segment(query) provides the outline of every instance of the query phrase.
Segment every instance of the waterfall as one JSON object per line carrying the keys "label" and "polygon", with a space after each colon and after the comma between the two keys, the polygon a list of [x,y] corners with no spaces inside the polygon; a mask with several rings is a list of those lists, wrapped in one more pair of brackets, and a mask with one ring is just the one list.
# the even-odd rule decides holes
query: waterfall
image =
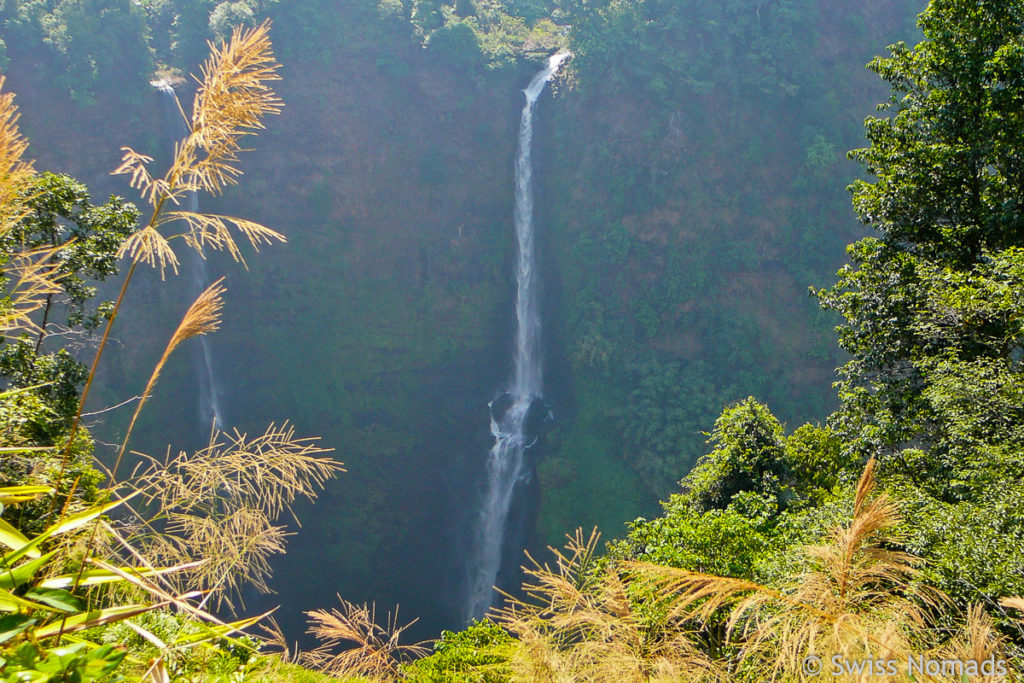
{"label": "waterfall", "polygon": [[[211,347],[207,335],[199,335],[200,353],[195,363],[198,386],[198,421],[202,430],[208,430],[212,425],[219,429],[223,423],[219,392]],[[163,97],[170,137],[174,142],[190,132],[182,116],[173,87],[167,81],[158,81],[153,83]],[[206,261],[197,251],[190,249],[190,264],[193,275],[190,290],[192,300],[198,297],[210,283]],[[189,191],[185,199],[185,210],[198,213],[198,193]]]}
{"label": "waterfall", "polygon": [[542,396],[541,322],[538,297],[534,242],[532,161],[531,152],[534,107],[539,95],[570,53],[560,52],[549,58],[546,67],[535,75],[525,90],[526,101],[521,114],[515,170],[514,223],[517,242],[516,302],[515,309],[516,334],[511,385],[502,397],[490,403],[491,431],[495,441],[487,457],[485,489],[475,532],[469,579],[466,618],[481,617],[493,603],[493,588],[500,567],[503,538],[516,484],[530,473],[524,466],[524,453],[534,442],[528,442],[527,424],[531,406]]}

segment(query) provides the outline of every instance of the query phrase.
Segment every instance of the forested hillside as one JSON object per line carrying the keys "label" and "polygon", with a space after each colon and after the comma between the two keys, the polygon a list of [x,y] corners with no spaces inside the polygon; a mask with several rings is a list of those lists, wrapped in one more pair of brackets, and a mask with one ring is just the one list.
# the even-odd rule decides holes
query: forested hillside
{"label": "forested hillside", "polygon": [[[873,0],[852,6],[830,0],[530,2],[524,0],[265,2],[8,0],[2,10],[5,73],[19,101],[36,166],[77,175],[99,195],[130,190],[109,177],[125,145],[167,160],[167,118],[151,79],[186,77],[206,52],[205,41],[269,17],[283,79],[278,90],[285,104],[244,161],[245,183],[203,203],[203,210],[248,216],[287,235],[288,245],[270,245],[244,269],[215,255],[207,266],[212,278],[226,272],[231,301],[220,332],[211,338],[227,424],[249,432],[271,420],[292,419],[304,433],[319,433],[349,471],[328,484],[315,507],[298,510],[303,527],[275,568],[283,622],[293,638],[303,632],[301,610],[326,605],[335,595],[401,606],[426,636],[458,622],[465,545],[489,440],[487,406],[507,375],[513,298],[512,167],[521,90],[544,57],[563,46],[574,54],[539,106],[535,140],[548,376],[545,398],[555,418],[538,446],[536,486],[518,503],[525,544],[538,549],[577,526],[598,525],[612,537],[639,515],[651,516],[709,447],[705,442],[723,408],[754,394],[789,425],[824,419],[835,407],[833,368],[843,363],[833,330],[839,319],[806,295],[808,285],[826,286],[843,260],[843,246],[863,234],[844,188],[862,172],[844,153],[863,144],[863,120],[886,95],[884,84],[862,66],[895,40],[917,41],[921,1]],[[138,378],[179,319],[188,282],[163,287],[152,274],[131,294],[115,336],[133,342],[112,348],[107,378],[89,405],[95,410],[142,391]],[[173,358],[139,427],[139,449],[161,455],[165,447],[201,444],[209,427],[197,420],[195,363]],[[115,442],[129,416],[115,411],[96,434]],[[188,103],[192,86],[187,77],[178,94]]]}

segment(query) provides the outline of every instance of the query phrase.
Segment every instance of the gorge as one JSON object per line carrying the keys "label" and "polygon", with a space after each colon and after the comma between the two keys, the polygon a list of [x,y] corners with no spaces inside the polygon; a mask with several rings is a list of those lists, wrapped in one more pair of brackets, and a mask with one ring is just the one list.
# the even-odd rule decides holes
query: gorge
{"label": "gorge", "polygon": [[[273,568],[281,624],[292,637],[303,638],[305,610],[330,604],[337,594],[384,609],[398,603],[425,639],[467,617],[467,571],[486,482],[484,458],[494,445],[485,401],[511,389],[509,360],[515,348],[517,245],[510,218],[524,86],[562,46],[574,51],[556,97],[545,98],[531,158],[544,174],[533,203],[544,230],[536,264],[544,279],[544,396],[558,415],[543,439],[544,458],[537,466],[529,545],[538,554],[578,526],[618,536],[627,521],[652,516],[706,447],[706,433],[725,404],[756,394],[790,424],[828,414],[832,371],[839,361],[830,318],[805,297],[807,284],[827,282],[843,259],[843,246],[861,232],[843,189],[857,171],[841,155],[863,139],[861,119],[885,93],[862,65],[891,41],[911,38],[918,1],[876,0],[853,8],[834,0],[799,1],[788,11],[774,5],[613,2],[592,7],[581,4],[510,3],[501,17],[477,1],[451,4],[311,0],[303,3],[248,3],[271,16],[285,108],[252,143],[241,185],[201,203],[210,212],[249,216],[287,235],[289,242],[248,258],[250,271],[211,258],[209,272],[229,276],[224,325],[209,341],[225,426],[251,432],[288,417],[302,433],[319,435],[349,470],[298,516],[303,524]],[[86,29],[75,25],[45,44],[38,37],[51,23],[16,31],[20,15],[5,14],[9,85],[17,95],[38,166],[75,173],[97,193],[133,194],[109,176],[126,144],[157,157],[164,148],[164,97],[149,86],[158,61],[187,79],[205,50],[209,7],[173,0],[144,15],[151,54],[129,53],[131,34],[92,39],[104,22],[64,54],[57,39]],[[140,390],[132,378],[148,369],[178,320],[196,268],[190,263],[172,298],[156,280],[142,286],[117,326],[146,344],[112,350],[110,387],[98,387],[91,410],[104,408]],[[172,358],[137,436],[139,451],[160,454],[196,430],[196,388],[206,374],[200,340],[193,341],[197,358]],[[68,61],[96,68],[97,78],[62,79]]]}

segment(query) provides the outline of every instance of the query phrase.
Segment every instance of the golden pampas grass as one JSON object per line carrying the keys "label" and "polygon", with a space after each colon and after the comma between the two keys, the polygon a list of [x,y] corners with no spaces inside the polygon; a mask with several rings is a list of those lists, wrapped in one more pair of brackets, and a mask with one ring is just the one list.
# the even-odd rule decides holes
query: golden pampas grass
{"label": "golden pampas grass", "polygon": [[19,220],[26,215],[27,210],[22,199],[22,192],[34,174],[32,163],[22,158],[28,146],[27,140],[21,135],[17,124],[20,115],[14,101],[14,93],[3,92],[5,77],[0,74],[0,233],[6,232]]}
{"label": "golden pampas grass", "polygon": [[126,257],[133,261],[145,263],[153,267],[158,267],[163,274],[169,265],[174,273],[178,272],[179,261],[167,239],[162,235],[152,225],[148,225],[133,234],[121,245],[118,255],[120,257]]}
{"label": "golden pampas grass", "polygon": [[[0,309],[0,333],[9,334],[25,331],[39,331],[32,315],[45,306],[47,298],[62,291],[56,280],[59,264],[54,263],[55,248],[13,253],[4,265],[4,275],[9,285],[5,294],[8,301]],[[3,91],[6,79],[0,74],[0,235],[6,234],[30,213],[25,193],[34,175],[32,163],[23,158],[29,142],[21,135],[18,127],[19,113],[12,93]]]}
{"label": "golden pampas grass", "polygon": [[[280,79],[269,39],[269,21],[259,26],[249,29],[237,28],[230,39],[221,46],[211,45],[211,55],[202,67],[190,118],[186,122],[190,132],[176,144],[172,165],[162,177],[154,177],[147,168],[153,158],[125,146],[121,164],[113,173],[128,175],[131,183],[154,208],[148,225],[124,244],[119,255],[143,262],[164,272],[168,266],[177,274],[178,262],[168,241],[175,236],[183,236],[188,246],[202,253],[205,247],[226,251],[237,261],[244,261],[235,236],[228,227],[232,227],[256,249],[262,244],[286,239],[279,233],[252,221],[187,211],[168,211],[167,202],[177,205],[190,193],[201,191],[219,194],[229,185],[236,184],[242,172],[238,164],[242,138],[260,131],[265,116],[278,113],[283,105],[269,84]],[[158,229],[168,225],[182,225],[186,226],[183,235],[165,235]]]}
{"label": "golden pampas grass", "polygon": [[[307,631],[323,643],[320,647],[303,655],[302,661],[309,666],[338,677],[363,676],[373,680],[397,680],[401,675],[401,666],[404,661],[426,654],[426,648],[420,644],[406,645],[400,644],[400,637],[415,621],[399,626],[396,612],[389,615],[384,626],[376,622],[375,606],[369,605],[357,605],[338,597],[342,607],[329,610],[317,610],[306,612],[311,624]],[[337,653],[335,648],[344,643],[351,646]]]}
{"label": "golden pampas grass", "polygon": [[[263,592],[270,592],[265,579],[270,575],[269,557],[284,551],[285,527],[276,521],[300,498],[313,500],[327,479],[344,470],[315,439],[297,438],[293,427],[288,423],[272,424],[261,434],[251,437],[237,431],[230,434],[214,431],[207,446],[193,453],[182,452],[159,459],[142,454],[130,480],[133,489],[142,494],[144,508],[135,512],[132,543],[154,564],[185,565],[204,558],[210,560],[174,577],[179,591],[188,585],[212,592],[214,602],[231,607],[246,583]],[[160,511],[147,516],[146,510]]]}
{"label": "golden pampas grass", "polygon": [[[263,116],[280,112],[282,105],[269,84],[279,78],[269,38],[269,21],[251,29],[237,28],[229,41],[219,46],[211,46],[211,56],[203,66],[187,135],[175,145],[175,152],[171,167],[158,179],[147,169],[153,158],[126,147],[120,165],[113,173],[128,175],[131,183],[154,208],[149,221],[121,245],[117,256],[130,258],[130,264],[96,351],[69,435],[68,444],[73,442],[102,356],[137,266],[143,263],[159,269],[162,277],[168,267],[177,274],[179,262],[170,241],[178,236],[202,255],[206,246],[227,251],[235,260],[241,260],[241,252],[228,226],[233,226],[256,250],[261,244],[285,240],[281,234],[252,221],[221,216],[206,216],[193,212],[171,212],[165,210],[167,203],[177,204],[190,193],[202,190],[221,192],[225,186],[236,181],[241,172],[237,165],[241,139],[261,129]],[[180,338],[172,341],[154,372],[133,417],[110,474],[112,479],[122,459],[139,411],[146,401],[163,365]],[[188,228],[183,235],[168,235],[160,230],[167,225],[182,223]],[[64,452],[58,483],[62,480],[70,453],[70,445]],[[0,101],[0,122],[4,121],[2,105]]]}
{"label": "golden pampas grass", "polygon": [[928,630],[931,610],[947,603],[945,595],[919,584],[918,558],[885,548],[900,520],[897,506],[884,495],[871,498],[874,487],[874,459],[867,464],[856,490],[853,518],[849,524],[834,528],[825,544],[804,548],[807,568],[778,590],[753,582],[643,563],[629,563],[628,568],[635,576],[655,586],[659,594],[667,598],[674,615],[707,624],[723,611],[727,612],[726,629],[738,648],[737,664],[770,680],[803,680],[802,662],[809,655],[840,655],[849,661],[865,659],[905,659],[923,646],[913,637]]}
{"label": "golden pampas grass", "polygon": [[654,612],[638,611],[630,583],[614,565],[597,563],[596,556],[599,534],[594,530],[587,536],[578,528],[563,549],[549,548],[555,561],[542,564],[530,558],[531,566],[525,567],[524,598],[507,597],[506,605],[492,613],[492,617],[517,638],[517,642],[509,663],[516,680],[531,681],[713,681],[724,680],[723,673],[713,661],[694,647],[688,625],[683,619],[666,619]]}
{"label": "golden pampas grass", "polygon": [[161,357],[157,363],[136,406],[118,452],[117,458],[111,471],[111,480],[114,478],[125,453],[130,438],[139,415],[150,397],[160,375],[171,355],[178,346],[189,338],[214,332],[219,328],[221,311],[223,307],[223,295],[226,290],[222,283],[224,278],[220,278],[204,290],[190,306],[168,343]]}

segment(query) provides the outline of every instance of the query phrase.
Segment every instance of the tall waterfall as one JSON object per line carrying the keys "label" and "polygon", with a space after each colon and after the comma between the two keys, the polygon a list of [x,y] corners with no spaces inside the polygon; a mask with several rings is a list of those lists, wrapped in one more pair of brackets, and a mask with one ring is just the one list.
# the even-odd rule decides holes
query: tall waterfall
{"label": "tall waterfall", "polygon": [[[200,428],[207,430],[213,425],[220,429],[223,423],[218,385],[215,372],[212,352],[207,335],[199,335],[200,353],[195,363],[198,386],[198,417]],[[162,95],[171,139],[178,140],[189,132],[186,124],[182,117],[173,87],[167,81],[158,81],[153,83]],[[206,260],[194,250],[189,250],[192,274],[192,284],[190,291],[192,299],[197,298],[210,283],[208,274]],[[191,212],[198,212],[198,194],[190,191],[185,198],[185,209]]]}
{"label": "tall waterfall", "polygon": [[535,75],[524,92],[526,99],[521,115],[515,171],[514,223],[518,247],[515,346],[513,360],[514,371],[511,385],[503,397],[491,402],[491,430],[495,443],[488,455],[486,467],[486,484],[475,534],[473,555],[471,559],[466,618],[481,617],[493,603],[493,588],[501,563],[502,543],[516,483],[529,473],[524,469],[524,453],[534,442],[527,443],[527,420],[531,406],[542,394],[541,322],[539,308],[534,242],[532,161],[531,152],[534,107],[539,95],[570,53],[560,52],[549,58],[547,66]]}

